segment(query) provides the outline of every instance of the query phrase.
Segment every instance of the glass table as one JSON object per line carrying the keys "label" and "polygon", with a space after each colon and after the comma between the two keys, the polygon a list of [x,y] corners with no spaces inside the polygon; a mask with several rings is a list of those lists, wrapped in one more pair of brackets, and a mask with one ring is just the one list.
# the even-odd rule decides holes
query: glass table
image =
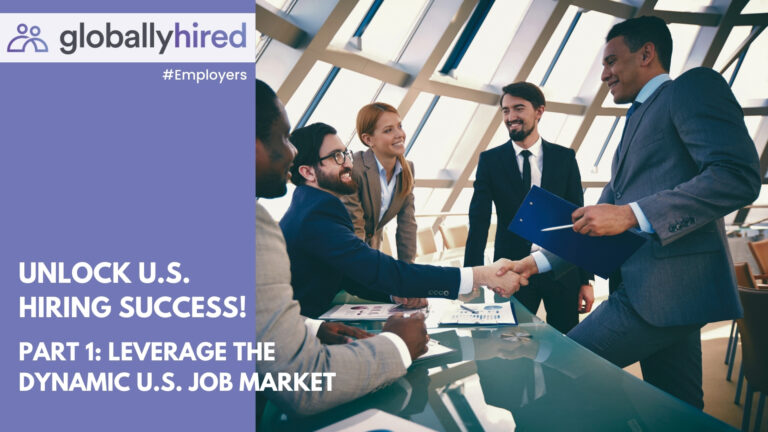
{"label": "glass table", "polygon": [[[280,413],[274,405],[268,403],[258,431],[314,430],[342,420],[371,408],[376,408],[438,431],[652,431],[671,430],[678,431],[735,430],[730,426],[690,406],[644,382],[585,349],[534,316],[512,298],[519,325],[475,328],[441,328],[438,333],[429,332],[432,338],[456,351],[449,354],[414,363],[403,378],[376,392],[315,416],[303,418],[290,418]],[[373,331],[381,327],[381,323],[353,323]]]}

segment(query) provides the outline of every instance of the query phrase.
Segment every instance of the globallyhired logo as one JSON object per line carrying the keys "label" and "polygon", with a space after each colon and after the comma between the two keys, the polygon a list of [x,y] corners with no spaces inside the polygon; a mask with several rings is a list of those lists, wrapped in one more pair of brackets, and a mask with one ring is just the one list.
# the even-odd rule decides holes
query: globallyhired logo
{"label": "globallyhired logo", "polygon": [[164,31],[156,28],[155,22],[143,22],[140,29],[133,29],[125,31],[113,28],[111,22],[107,22],[104,29],[88,29],[85,23],[80,22],[77,29],[63,31],[60,36],[61,52],[68,55],[75,53],[78,49],[91,48],[157,48],[159,54],[163,55],[169,46],[176,48],[203,48],[208,47],[223,48],[227,47],[242,48],[246,47],[246,22],[241,23],[241,28],[228,31],[219,29],[215,30],[198,29],[198,22],[192,22],[192,28],[183,28],[181,23],[176,22],[171,30]]}
{"label": "globallyhired logo", "polygon": [[[203,29],[197,22],[193,22],[190,28],[177,21],[170,26],[152,22],[145,22],[133,27],[114,25],[111,21],[94,26],[81,21],[76,27],[61,31],[59,36],[60,52],[66,55],[71,55],[81,50],[96,49],[118,49],[122,48],[155,50],[160,56],[170,48],[182,49],[187,48],[245,48],[247,44],[246,22],[242,22],[239,27],[227,29]],[[17,28],[18,35],[10,41],[7,48],[7,52],[19,52],[32,51],[31,47],[37,52],[48,52],[48,44],[38,37],[41,29],[37,26],[30,27],[25,24],[19,24]]]}
{"label": "globallyhired logo", "polygon": [[35,52],[48,52],[48,45],[42,38],[38,37],[41,32],[40,28],[37,26],[32,26],[31,28],[26,24],[22,23],[17,26],[17,31],[18,35],[11,39],[6,50],[10,53],[26,52],[29,47],[33,48]]}

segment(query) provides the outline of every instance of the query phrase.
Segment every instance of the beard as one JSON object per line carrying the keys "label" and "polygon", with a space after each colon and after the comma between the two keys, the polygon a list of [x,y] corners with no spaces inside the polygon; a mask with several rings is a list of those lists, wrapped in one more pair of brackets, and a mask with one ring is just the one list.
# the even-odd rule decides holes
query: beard
{"label": "beard", "polygon": [[[318,187],[325,189],[341,195],[346,195],[356,193],[358,189],[358,184],[351,176],[351,168],[344,168],[335,176],[326,174],[319,170],[316,171]],[[345,182],[341,180],[341,176],[346,173],[350,174],[350,182]]]}
{"label": "beard", "polygon": [[519,130],[509,130],[508,128],[510,139],[513,141],[518,142],[522,141],[532,133],[534,126],[527,130],[525,130],[525,124],[523,122]]}

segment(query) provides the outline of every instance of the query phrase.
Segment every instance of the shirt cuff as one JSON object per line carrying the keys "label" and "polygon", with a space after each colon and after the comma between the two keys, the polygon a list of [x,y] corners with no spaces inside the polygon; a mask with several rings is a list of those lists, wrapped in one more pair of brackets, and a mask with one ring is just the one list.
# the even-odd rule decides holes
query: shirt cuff
{"label": "shirt cuff", "polygon": [[391,340],[395,345],[400,355],[404,365],[406,369],[410,366],[412,362],[411,358],[410,353],[406,344],[399,336],[394,333],[390,332],[381,332],[380,335],[385,337]]}
{"label": "shirt cuff", "polygon": [[465,267],[460,269],[460,274],[461,276],[459,290],[459,295],[465,295],[471,293],[473,288],[474,283],[473,276],[473,271],[471,267]]}
{"label": "shirt cuff", "polygon": [[639,224],[641,231],[648,233],[655,233],[655,231],[641,209],[637,202],[632,202],[629,204]]}
{"label": "shirt cuff", "polygon": [[309,333],[310,334],[316,336],[322,323],[325,321],[321,320],[317,320],[309,318],[306,318],[304,322],[305,325]]}
{"label": "shirt cuff", "polygon": [[542,273],[549,272],[552,268],[550,263],[544,254],[540,250],[534,252],[531,254],[538,268],[538,273]]}

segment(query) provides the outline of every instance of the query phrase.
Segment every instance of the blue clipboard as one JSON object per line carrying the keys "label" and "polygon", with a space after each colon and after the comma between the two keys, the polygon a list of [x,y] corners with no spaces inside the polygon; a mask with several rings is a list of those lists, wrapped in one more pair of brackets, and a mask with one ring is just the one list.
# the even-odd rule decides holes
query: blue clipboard
{"label": "blue clipboard", "polygon": [[606,279],[615,271],[638,249],[644,244],[647,238],[630,230],[615,236],[592,237],[580,234],[569,228],[550,231],[540,231],[545,228],[573,223],[570,216],[577,206],[537,186],[533,186],[522,202],[508,229],[512,232],[544,248],[567,261]]}

